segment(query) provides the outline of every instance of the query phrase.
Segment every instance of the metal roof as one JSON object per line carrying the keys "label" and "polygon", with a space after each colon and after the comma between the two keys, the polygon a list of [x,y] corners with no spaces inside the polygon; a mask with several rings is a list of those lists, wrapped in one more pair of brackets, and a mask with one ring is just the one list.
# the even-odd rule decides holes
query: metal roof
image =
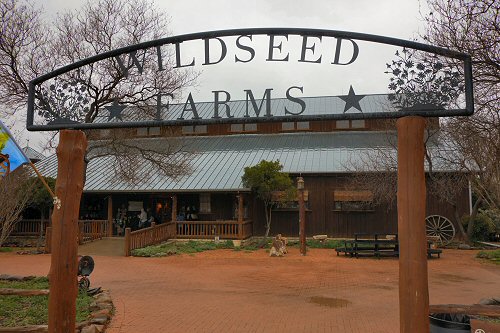
{"label": "metal roof", "polygon": [[[306,104],[307,110],[304,114],[316,115],[343,114],[346,102],[338,96],[320,96],[318,97],[300,97]],[[387,94],[374,94],[366,96],[359,101],[363,113],[370,113],[391,112],[398,111],[392,102],[389,101]],[[121,114],[121,120],[115,118],[110,121],[121,121],[125,122],[138,121],[154,121],[156,118],[156,107],[146,106],[141,107],[135,106],[130,106],[125,108]],[[298,104],[285,98],[273,98],[270,100],[271,108],[271,113],[276,116],[279,115],[284,115],[285,106],[289,112],[295,113],[300,112],[301,108]],[[160,118],[166,121],[172,121],[180,118],[185,107],[185,103],[171,104],[168,107],[162,106]],[[247,101],[245,100],[227,101],[231,116],[237,119],[244,119],[246,115]],[[211,119],[214,115],[215,102],[198,102],[194,104],[199,117],[202,119]],[[104,111],[99,113],[94,122],[99,123],[108,122],[109,112]],[[219,113],[221,117],[226,117],[224,106],[219,106]],[[183,118],[190,119],[193,112],[186,111]],[[352,108],[346,113],[360,113],[360,111]],[[260,117],[264,117],[265,107],[263,106]],[[259,106],[261,101],[256,97],[256,102]],[[192,107],[188,103],[187,107],[188,111]],[[254,112],[252,109],[249,112],[252,117]]]}
{"label": "metal roof", "polygon": [[[356,165],[364,164],[365,158],[374,152],[374,146],[384,150],[396,159],[396,150],[387,142],[387,133],[381,132],[348,131],[348,132],[308,133],[268,134],[217,136],[183,137],[176,139],[183,140],[183,150],[193,152],[191,166],[192,172],[177,179],[155,174],[137,184],[132,184],[115,177],[109,156],[92,159],[88,164],[86,181],[84,192],[103,192],[122,191],[126,192],[203,191],[231,191],[246,190],[241,183],[244,167],[252,166],[263,160],[279,160],[286,172],[297,174],[318,173],[324,174],[354,172]],[[55,154],[36,164],[44,176],[57,177],[57,158]],[[144,138],[140,144],[160,144],[166,138]],[[139,172],[148,172],[146,163]],[[440,169],[440,165],[434,164],[434,171]],[[369,168],[364,171],[377,171]]]}
{"label": "metal roof", "polygon": [[45,158],[45,156],[34,149],[28,146],[27,146],[23,148],[22,149],[24,153],[29,159],[33,161],[34,160],[36,161],[41,160]]}

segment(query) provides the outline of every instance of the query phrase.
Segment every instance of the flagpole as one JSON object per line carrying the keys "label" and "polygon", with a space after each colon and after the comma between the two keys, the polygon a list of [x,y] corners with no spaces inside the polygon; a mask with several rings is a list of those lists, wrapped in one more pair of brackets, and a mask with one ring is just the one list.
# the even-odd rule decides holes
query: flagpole
{"label": "flagpole", "polygon": [[53,192],[50,187],[47,183],[44,178],[33,163],[30,161],[29,163],[30,165],[33,169],[37,175],[38,177],[49,192],[52,197],[52,198],[56,198],[55,194]]}

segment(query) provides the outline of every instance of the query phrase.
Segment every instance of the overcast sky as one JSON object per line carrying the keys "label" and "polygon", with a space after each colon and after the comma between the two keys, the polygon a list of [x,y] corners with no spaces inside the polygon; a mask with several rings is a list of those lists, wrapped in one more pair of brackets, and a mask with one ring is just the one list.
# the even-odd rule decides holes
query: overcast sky
{"label": "overcast sky", "polygon": [[[424,4],[416,0],[311,0],[307,1],[277,0],[232,1],[228,0],[186,0],[168,1],[164,0],[155,2],[171,16],[170,31],[175,35],[213,30],[258,27],[297,27],[352,31],[394,37],[404,39],[413,39],[423,28],[423,22],[419,13]],[[273,88],[273,97],[284,97],[286,89],[291,86],[304,86],[304,96],[339,95],[346,94],[352,84],[357,94],[386,93],[387,80],[383,77],[384,65],[393,54],[396,48],[379,48],[370,43],[360,43],[359,57],[353,65],[345,66],[332,65],[334,40],[324,40],[317,47],[318,53],[323,55],[323,64],[298,64],[297,60],[300,54],[300,39],[291,39],[284,47],[290,54],[290,61],[286,63],[271,63],[264,61],[268,50],[260,45],[267,45],[264,40],[257,43],[255,62],[237,66],[228,60],[213,66],[199,66],[196,70],[203,70],[197,88],[192,91],[195,102],[211,100],[212,90],[225,90],[231,93],[232,99],[244,98],[243,89],[251,89],[255,91],[256,98],[260,98],[265,88]],[[84,2],[79,0],[43,0],[43,6],[46,12],[52,15],[78,7]],[[20,144],[24,147],[27,136],[31,137],[31,146],[38,148],[39,135],[22,133]],[[189,49],[189,56],[198,54],[193,49],[202,47],[202,42],[192,43],[193,50]],[[235,59],[230,46],[227,59]],[[349,52],[346,44],[345,53]]]}

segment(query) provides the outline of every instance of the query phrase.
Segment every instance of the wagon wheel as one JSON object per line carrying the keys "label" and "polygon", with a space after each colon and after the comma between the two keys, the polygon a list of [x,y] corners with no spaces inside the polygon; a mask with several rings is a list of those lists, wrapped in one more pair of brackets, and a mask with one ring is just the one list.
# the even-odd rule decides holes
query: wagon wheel
{"label": "wagon wheel", "polygon": [[3,177],[9,174],[10,170],[10,162],[8,156],[9,155],[6,155],[0,154],[0,177]]}
{"label": "wagon wheel", "polygon": [[430,215],[425,219],[426,223],[426,232],[427,236],[439,236],[440,240],[443,245],[447,244],[452,241],[455,235],[455,229],[451,221],[444,216],[436,215]]}

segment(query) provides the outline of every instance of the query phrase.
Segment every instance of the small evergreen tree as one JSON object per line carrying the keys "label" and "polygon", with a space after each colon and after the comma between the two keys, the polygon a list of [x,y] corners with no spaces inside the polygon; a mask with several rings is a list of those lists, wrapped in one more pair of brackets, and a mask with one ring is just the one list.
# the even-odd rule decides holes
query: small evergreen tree
{"label": "small evergreen tree", "polygon": [[[296,191],[291,178],[287,173],[282,172],[283,166],[277,161],[269,161],[263,160],[258,164],[251,167],[245,167],[242,179],[243,185],[251,189],[255,193],[257,197],[263,201],[265,210],[266,222],[266,230],[264,238],[264,242],[266,241],[270,231],[272,215],[272,207],[279,201],[287,201],[291,197],[295,196]],[[275,192],[282,192],[286,195],[276,195]]]}

